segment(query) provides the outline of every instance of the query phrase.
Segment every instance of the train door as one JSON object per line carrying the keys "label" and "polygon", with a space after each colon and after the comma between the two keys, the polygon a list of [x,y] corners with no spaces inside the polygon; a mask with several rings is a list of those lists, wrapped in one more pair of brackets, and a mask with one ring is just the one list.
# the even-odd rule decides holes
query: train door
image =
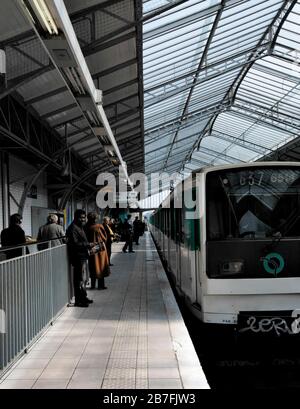
{"label": "train door", "polygon": [[[200,239],[199,235],[200,231],[199,221],[199,211],[198,206],[191,208],[186,207],[184,202],[183,211],[183,230],[184,234],[183,241],[183,245],[181,253],[181,285],[183,293],[190,299],[191,303],[196,301],[196,275],[198,266],[197,260],[200,243]],[[187,194],[190,195],[194,203],[199,200],[196,196],[196,188],[194,187],[189,189]]]}

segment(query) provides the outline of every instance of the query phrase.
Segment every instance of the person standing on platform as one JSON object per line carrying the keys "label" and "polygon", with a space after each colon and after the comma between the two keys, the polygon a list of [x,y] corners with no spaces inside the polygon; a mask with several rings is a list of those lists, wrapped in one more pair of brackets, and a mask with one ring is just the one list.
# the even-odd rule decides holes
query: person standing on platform
{"label": "person standing on platform", "polygon": [[105,285],[104,278],[110,275],[109,260],[107,250],[105,243],[107,240],[107,236],[103,225],[98,223],[97,224],[98,215],[94,212],[92,212],[87,215],[88,221],[85,226],[85,230],[88,241],[95,243],[98,248],[96,253],[89,256],[89,268],[91,280],[91,289],[95,289],[96,279],[98,279],[98,290],[107,289]]}
{"label": "person standing on platform", "polygon": [[86,215],[85,210],[77,209],[74,214],[74,220],[68,228],[66,233],[68,250],[70,261],[73,266],[74,270],[73,280],[75,297],[75,306],[82,307],[88,307],[93,301],[87,297],[86,284],[89,278],[88,265],[88,261],[89,255],[94,253],[94,243],[90,243],[87,238],[83,227],[86,222]]}
{"label": "person standing on platform", "polygon": [[106,242],[106,246],[109,260],[109,265],[112,266],[114,265],[112,264],[111,263],[111,256],[112,242],[114,237],[114,233],[111,228],[109,224],[110,222],[110,218],[108,217],[104,217],[103,220],[103,224],[106,234],[107,238]]}
{"label": "person standing on platform", "polygon": [[122,250],[125,254],[127,251],[127,247],[129,248],[129,252],[132,253],[134,253],[132,246],[133,242],[133,228],[131,220],[131,215],[128,215],[126,220],[124,221],[123,226],[123,232],[125,241],[125,245],[124,245]]}
{"label": "person standing on platform", "polygon": [[133,240],[137,246],[138,245],[139,245],[140,228],[140,222],[138,218],[138,216],[136,216],[134,221],[133,224]]}
{"label": "person standing on platform", "polygon": [[[9,228],[4,229],[1,233],[1,246],[14,246],[26,243],[25,231],[21,228],[22,220],[22,216],[16,213],[10,216]],[[11,259],[17,257],[22,256],[23,252],[22,247],[14,249],[5,252],[6,256],[6,259]],[[29,254],[28,249],[26,249],[26,253]]]}
{"label": "person standing on platform", "polygon": [[44,225],[39,228],[37,239],[39,241],[51,240],[50,245],[49,247],[49,243],[42,243],[37,245],[38,249],[39,250],[43,250],[52,247],[60,245],[64,243],[64,239],[60,239],[65,236],[65,233],[63,227],[58,224],[58,216],[54,214],[50,214],[47,218],[47,224]]}

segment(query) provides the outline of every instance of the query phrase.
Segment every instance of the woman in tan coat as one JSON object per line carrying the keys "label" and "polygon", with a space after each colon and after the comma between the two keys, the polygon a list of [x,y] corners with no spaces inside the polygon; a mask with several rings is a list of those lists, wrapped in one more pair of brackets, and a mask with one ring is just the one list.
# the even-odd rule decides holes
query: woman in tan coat
{"label": "woman in tan coat", "polygon": [[104,278],[110,275],[109,260],[105,244],[107,239],[106,233],[104,228],[102,224],[97,223],[98,215],[94,212],[90,212],[87,216],[88,221],[85,227],[85,232],[89,242],[99,245],[100,251],[95,254],[89,255],[89,266],[91,281],[91,288],[94,289],[95,287],[96,279],[98,279],[98,289],[106,289]]}

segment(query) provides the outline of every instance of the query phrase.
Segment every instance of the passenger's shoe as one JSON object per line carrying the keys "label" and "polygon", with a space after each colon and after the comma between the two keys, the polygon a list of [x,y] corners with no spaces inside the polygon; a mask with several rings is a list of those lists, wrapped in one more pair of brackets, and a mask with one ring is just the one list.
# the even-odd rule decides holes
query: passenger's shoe
{"label": "passenger's shoe", "polygon": [[85,302],[79,302],[81,303],[77,302],[77,303],[75,302],[74,306],[76,307],[80,307],[84,308],[89,307],[89,303]]}
{"label": "passenger's shoe", "polygon": [[93,300],[92,300],[88,298],[86,298],[85,302],[89,304],[93,303]]}
{"label": "passenger's shoe", "polygon": [[136,252],[132,250],[130,251],[128,252],[130,253],[134,253]]}
{"label": "passenger's shoe", "polygon": [[108,288],[105,286],[101,287],[98,287],[98,290],[104,290]]}
{"label": "passenger's shoe", "polygon": [[113,266],[114,265],[110,263],[109,266]]}
{"label": "passenger's shoe", "polygon": [[123,254],[124,253],[127,253],[127,250],[122,249]]}

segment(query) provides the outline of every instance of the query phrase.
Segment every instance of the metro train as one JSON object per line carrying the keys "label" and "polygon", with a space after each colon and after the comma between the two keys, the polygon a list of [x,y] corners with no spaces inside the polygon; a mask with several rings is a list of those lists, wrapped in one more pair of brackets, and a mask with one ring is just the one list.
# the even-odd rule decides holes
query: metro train
{"label": "metro train", "polygon": [[186,180],[177,186],[150,218],[149,227],[152,235],[171,274],[177,291],[183,297],[194,314],[204,323],[229,324],[240,331],[259,332],[276,332],[276,335],[287,334],[298,334],[300,330],[300,164],[292,162],[255,162],[255,163],[206,167],[192,173]]}

